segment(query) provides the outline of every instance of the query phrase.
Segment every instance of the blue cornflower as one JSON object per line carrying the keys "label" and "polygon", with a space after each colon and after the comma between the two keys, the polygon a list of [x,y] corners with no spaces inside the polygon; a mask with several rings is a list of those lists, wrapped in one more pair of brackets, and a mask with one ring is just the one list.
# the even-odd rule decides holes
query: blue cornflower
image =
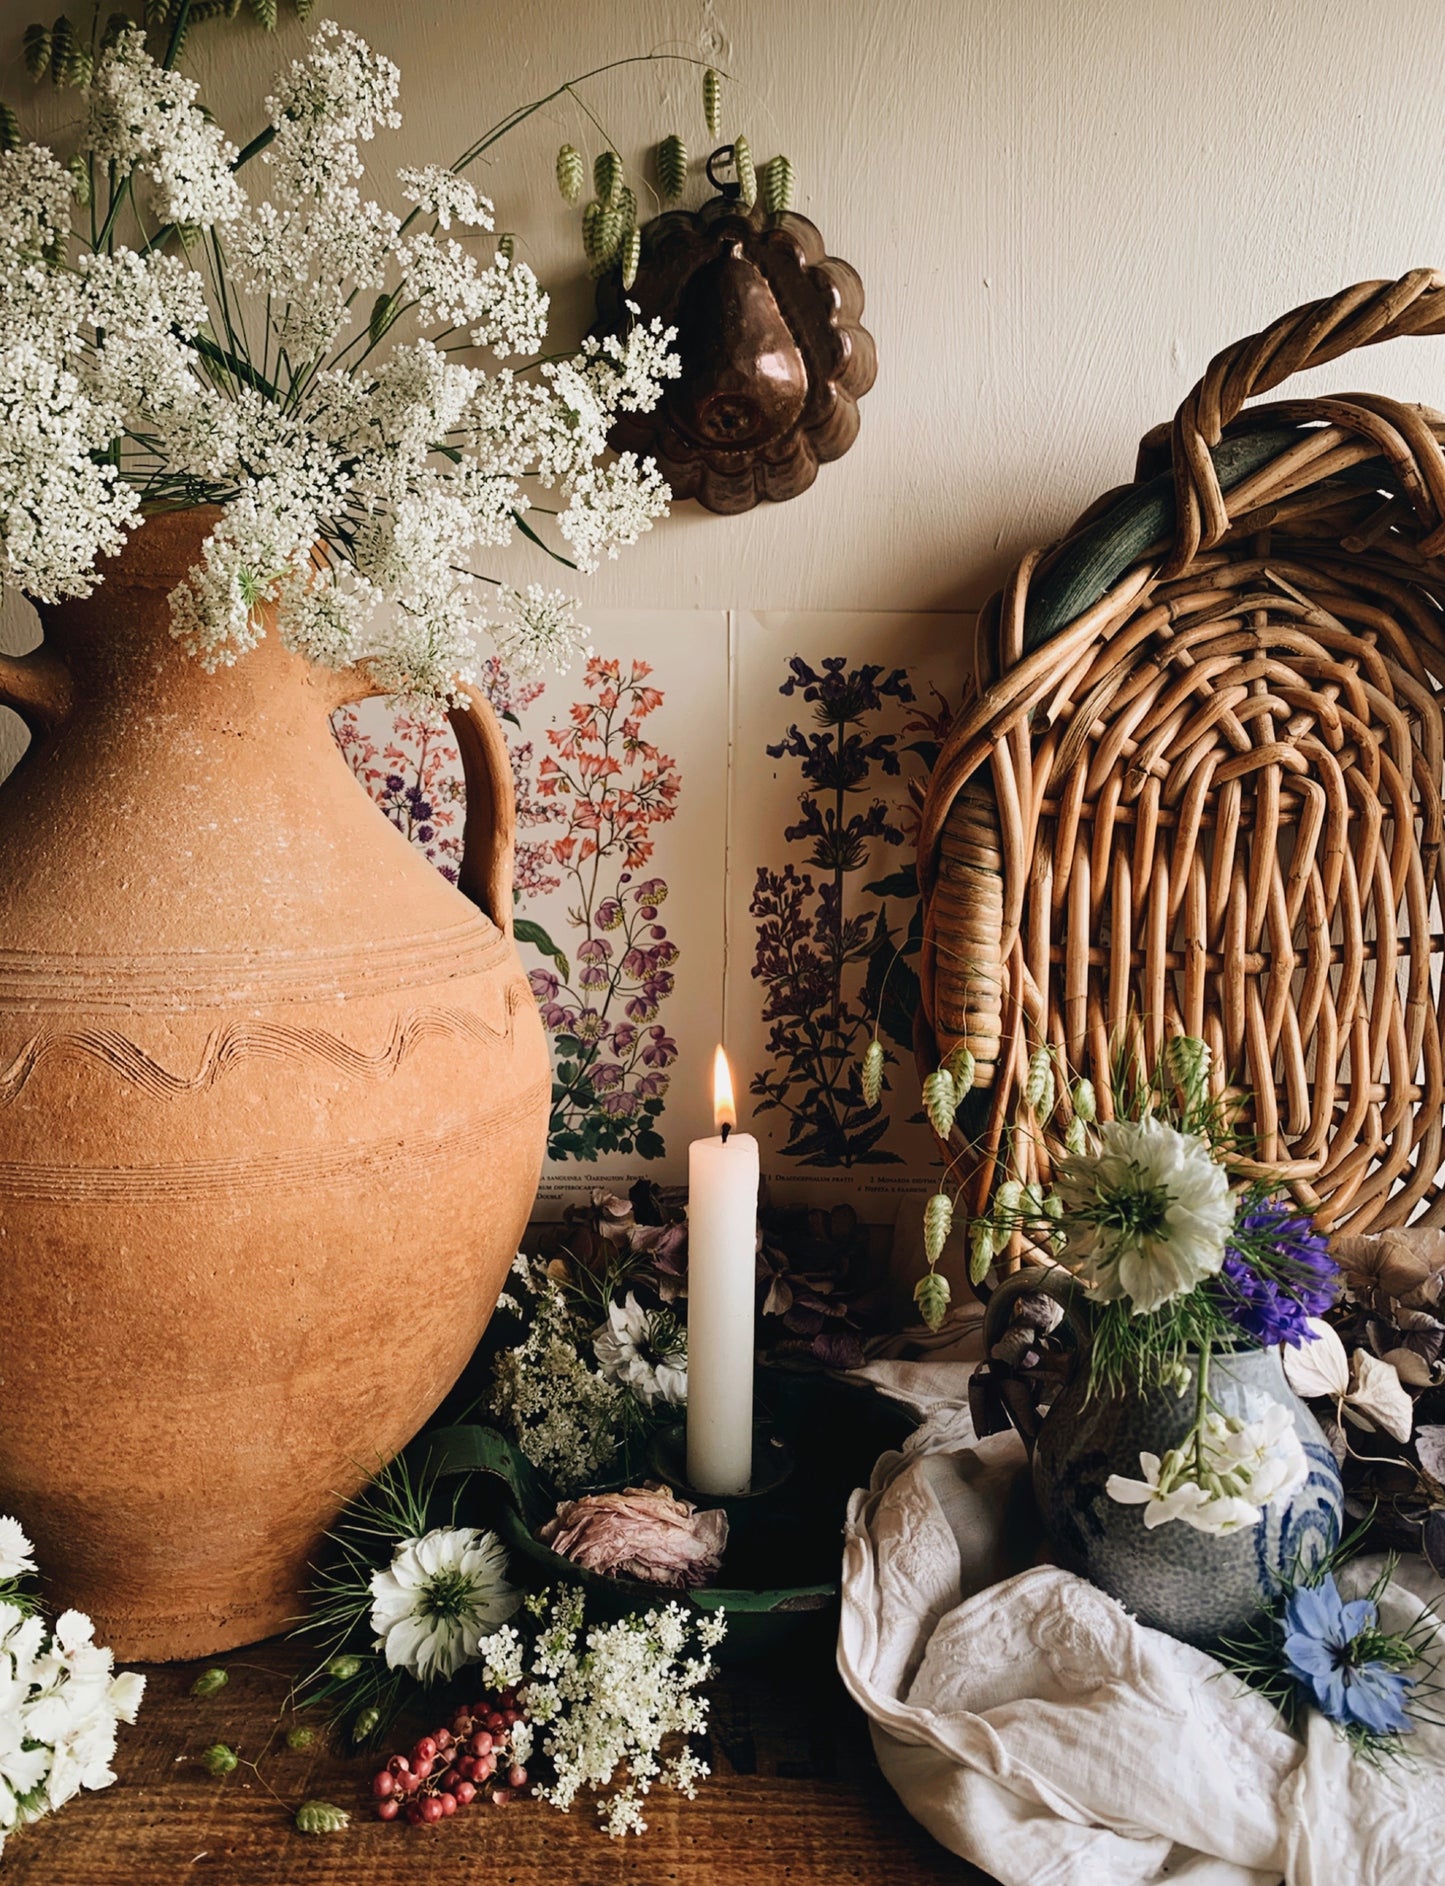
{"label": "blue cornflower", "polygon": [[1311,1219],[1283,1201],[1270,1201],[1251,1210],[1240,1220],[1229,1243],[1215,1291],[1221,1310],[1245,1333],[1265,1348],[1280,1343],[1298,1345],[1311,1339],[1308,1319],[1322,1315],[1334,1303],[1340,1271],[1329,1253],[1326,1239],[1316,1230]]}
{"label": "blue cornflower", "polygon": [[1316,1587],[1300,1586],[1287,1599],[1284,1610],[1284,1659],[1290,1672],[1329,1718],[1344,1726],[1357,1726],[1381,1735],[1407,1732],[1413,1727],[1405,1707],[1415,1680],[1381,1659],[1369,1659],[1370,1639],[1378,1633],[1379,1609],[1371,1598],[1343,1601],[1332,1575],[1327,1574]]}

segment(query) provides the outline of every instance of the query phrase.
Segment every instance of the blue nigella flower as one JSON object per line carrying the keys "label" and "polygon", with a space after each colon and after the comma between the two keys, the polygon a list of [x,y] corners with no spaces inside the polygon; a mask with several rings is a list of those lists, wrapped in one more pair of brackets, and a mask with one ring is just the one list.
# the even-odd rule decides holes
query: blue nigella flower
{"label": "blue nigella flower", "polygon": [[1238,1224],[1235,1235],[1247,1249],[1268,1248],[1267,1270],[1234,1243],[1229,1244],[1216,1288],[1220,1309],[1244,1332],[1265,1348],[1280,1343],[1298,1345],[1310,1339],[1308,1319],[1322,1315],[1334,1302],[1340,1271],[1328,1251],[1327,1242],[1308,1218],[1283,1201],[1270,1201],[1248,1212]]}
{"label": "blue nigella flower", "polygon": [[1357,1726],[1381,1735],[1407,1732],[1413,1727],[1405,1707],[1415,1680],[1383,1661],[1367,1659],[1359,1639],[1378,1628],[1378,1608],[1371,1598],[1343,1601],[1332,1575],[1328,1575],[1315,1587],[1299,1586],[1285,1602],[1283,1655],[1289,1671],[1310,1694],[1323,1713],[1339,1724]]}

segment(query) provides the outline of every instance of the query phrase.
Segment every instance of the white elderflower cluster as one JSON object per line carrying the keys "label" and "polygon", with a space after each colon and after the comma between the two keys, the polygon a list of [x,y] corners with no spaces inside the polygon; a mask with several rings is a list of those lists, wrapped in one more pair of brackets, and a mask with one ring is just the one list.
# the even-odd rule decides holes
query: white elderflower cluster
{"label": "white elderflower cluster", "polygon": [[112,1652],[94,1643],[92,1622],[78,1611],[64,1611],[51,1630],[16,1585],[35,1571],[30,1544],[14,1519],[0,1516],[0,1855],[9,1832],[63,1806],[82,1789],[100,1789],[116,1780],[111,1766],[120,1722],[133,1723],[143,1695],[144,1677],[114,1672]]}
{"label": "white elderflower cluster", "polygon": [[[585,341],[574,356],[485,370],[464,356],[482,347],[501,359],[541,354],[550,303],[529,267],[498,253],[486,264],[445,231],[491,230],[493,207],[458,171],[429,164],[398,175],[411,212],[404,221],[363,193],[361,147],[398,119],[398,70],[355,35],[325,21],[273,88],[254,200],[242,189],[243,161],[197,103],[195,85],[154,62],[137,27],[121,33],[92,76],[81,152],[99,183],[89,250],[73,229],[74,174],[40,146],[0,154],[0,579],[44,601],[90,593],[97,559],[118,552],[148,506],[218,505],[224,514],[170,604],[175,635],[208,667],[234,663],[273,629],[291,648],[328,667],[365,662],[378,685],[422,703],[446,703],[499,649],[517,669],[566,668],[586,642],[573,597],[539,586],[480,588],[479,554],[512,542],[537,486],[560,490],[554,528],[584,571],[633,542],[665,511],[670,496],[654,465],[628,454],[604,463],[616,414],[652,406],[677,366],[670,330],[635,319],[626,337]],[[152,243],[152,216],[187,230],[221,226],[215,243]]]}
{"label": "white elderflower cluster", "polygon": [[161,222],[203,228],[229,223],[240,213],[242,198],[232,168],[239,153],[195,103],[198,85],[174,71],[161,69],[146,51],[144,30],[128,25],[98,62],[89,91],[88,150],[100,164],[114,164],[119,172],[139,171],[151,181],[150,209]]}
{"label": "white elderflower cluster", "polygon": [[531,1740],[551,1762],[552,1779],[537,1785],[537,1795],[567,1812],[583,1789],[614,1790],[599,1803],[599,1819],[612,1836],[645,1832],[642,1802],[655,1786],[671,1787],[691,1799],[710,1769],[685,1743],[705,1730],[709,1705],[697,1692],[713,1673],[710,1653],[726,1633],[722,1613],[699,1620],[677,1603],[588,1629],[580,1591],[545,1593],[527,1602],[537,1621],[537,1632],[526,1667],[522,1693]]}

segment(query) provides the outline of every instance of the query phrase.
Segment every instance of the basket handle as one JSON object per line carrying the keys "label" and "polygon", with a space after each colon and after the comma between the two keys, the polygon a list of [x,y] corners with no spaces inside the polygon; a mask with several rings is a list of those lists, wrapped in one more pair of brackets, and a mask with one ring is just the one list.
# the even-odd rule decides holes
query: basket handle
{"label": "basket handle", "polygon": [[[1177,576],[1200,550],[1212,548],[1231,527],[1224,495],[1210,451],[1249,399],[1278,385],[1295,374],[1329,362],[1353,350],[1404,335],[1445,333],[1445,273],[1419,268],[1394,281],[1360,282],[1330,297],[1307,303],[1218,353],[1179,408],[1171,428],[1172,466],[1176,495],[1176,522],[1173,549],[1160,571],[1161,580]],[[1367,407],[1377,429],[1382,418],[1402,433],[1401,457],[1414,461],[1416,508],[1424,507],[1431,526],[1445,527],[1445,506],[1425,494],[1445,494],[1445,455],[1415,408],[1371,396]]]}

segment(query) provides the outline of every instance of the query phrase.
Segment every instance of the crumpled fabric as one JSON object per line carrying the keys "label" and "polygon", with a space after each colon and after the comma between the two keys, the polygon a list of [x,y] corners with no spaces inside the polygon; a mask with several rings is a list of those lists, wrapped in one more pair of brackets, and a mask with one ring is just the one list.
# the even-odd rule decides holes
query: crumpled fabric
{"label": "crumpled fabric", "polygon": [[[1274,1709],[1203,1652],[1138,1623],[1098,1588],[1042,1559],[1024,1448],[1014,1433],[975,1438],[967,1408],[967,1366],[877,1363],[864,1372],[876,1387],[908,1401],[927,1417],[904,1451],[880,1458],[870,1488],[853,1495],[846,1532],[838,1663],[845,1685],[869,1717],[880,1767],[908,1809],[940,1842],[1009,1886],[1280,1886],[1435,1886],[1441,1877],[1440,1806],[1445,1799],[1445,1729],[1423,1724],[1408,1738],[1409,1760],[1375,1765],[1355,1758],[1329,1721],[1311,1711],[1303,1741],[1282,1727]],[[1381,1604],[1386,1629],[1402,1629],[1429,1607],[1445,1617],[1445,1586],[1413,1558],[1402,1563]],[[1340,1577],[1348,1596],[1368,1588],[1381,1562],[1365,1558]],[[1445,1632],[1435,1629],[1435,1654],[1445,1653]]]}

